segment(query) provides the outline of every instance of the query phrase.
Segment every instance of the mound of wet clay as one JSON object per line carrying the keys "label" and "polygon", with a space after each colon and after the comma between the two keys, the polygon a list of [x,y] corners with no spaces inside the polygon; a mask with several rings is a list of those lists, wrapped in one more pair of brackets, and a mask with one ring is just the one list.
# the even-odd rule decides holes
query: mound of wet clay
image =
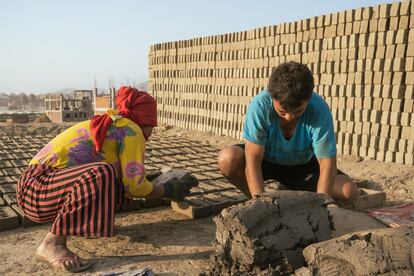
{"label": "mound of wet clay", "polygon": [[207,274],[212,275],[258,275],[289,274],[306,263],[302,254],[303,249],[307,246],[330,238],[333,226],[326,206],[327,202],[324,196],[315,193],[298,191],[275,191],[275,192],[263,194],[259,198],[253,199],[241,204],[223,210],[221,214],[214,218],[217,227],[216,231],[215,254],[212,258]]}
{"label": "mound of wet clay", "polygon": [[407,228],[400,228],[378,229],[347,234],[334,239],[311,245],[304,249],[303,253],[308,264],[308,268],[299,269],[296,275],[414,275],[414,241],[413,237],[414,231],[414,226]]}

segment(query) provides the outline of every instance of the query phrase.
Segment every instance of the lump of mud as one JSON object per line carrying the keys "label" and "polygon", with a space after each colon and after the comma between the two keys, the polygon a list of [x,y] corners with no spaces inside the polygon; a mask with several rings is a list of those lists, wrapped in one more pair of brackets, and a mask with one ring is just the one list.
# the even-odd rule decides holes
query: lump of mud
{"label": "lump of mud", "polygon": [[257,198],[224,210],[221,214],[214,218],[217,227],[216,234],[215,249],[216,253],[213,257],[207,275],[258,275],[289,274],[305,264],[302,251],[308,245],[331,238],[333,225],[326,207],[327,201],[323,195],[310,192],[294,191],[276,191],[264,194]]}
{"label": "lump of mud", "polygon": [[404,228],[400,228],[378,229],[347,234],[334,239],[310,245],[304,249],[303,253],[308,264],[307,269],[311,271],[311,275],[414,275],[414,226]]}

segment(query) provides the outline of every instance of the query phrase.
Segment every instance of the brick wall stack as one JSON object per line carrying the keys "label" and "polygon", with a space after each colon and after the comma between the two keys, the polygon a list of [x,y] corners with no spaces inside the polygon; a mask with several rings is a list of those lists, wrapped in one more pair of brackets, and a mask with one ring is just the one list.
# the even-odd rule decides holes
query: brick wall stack
{"label": "brick wall stack", "polygon": [[306,64],[313,73],[316,86],[314,90],[324,97],[332,110],[339,154],[367,157],[382,161],[413,165],[414,137],[414,117],[413,113],[414,91],[414,5],[409,1],[395,3],[338,12],[297,21],[245,31],[152,45],[149,54],[149,90],[157,99],[159,106],[159,121],[180,127],[240,138],[247,106],[251,98],[265,87],[273,67],[286,61],[296,61]]}

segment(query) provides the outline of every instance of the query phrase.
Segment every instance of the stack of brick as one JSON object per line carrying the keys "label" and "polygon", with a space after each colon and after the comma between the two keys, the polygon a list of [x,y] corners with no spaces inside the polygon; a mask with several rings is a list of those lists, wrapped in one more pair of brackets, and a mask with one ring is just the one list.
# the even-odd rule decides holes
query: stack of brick
{"label": "stack of brick", "polygon": [[149,70],[150,74],[149,91],[156,97],[159,104],[159,118],[163,123],[240,138],[248,103],[253,96],[266,87],[272,68],[286,61],[297,61],[305,64],[312,70],[316,86],[314,90],[324,97],[332,110],[339,154],[361,156],[383,161],[413,165],[414,137],[413,116],[414,88],[414,5],[409,1],[338,12],[293,22],[239,32],[152,45],[149,54]]}

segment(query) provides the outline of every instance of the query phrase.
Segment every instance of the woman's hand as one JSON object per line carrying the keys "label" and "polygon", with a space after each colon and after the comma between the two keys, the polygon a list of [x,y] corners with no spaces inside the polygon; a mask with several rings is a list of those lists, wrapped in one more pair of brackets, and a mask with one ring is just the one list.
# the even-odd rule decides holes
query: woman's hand
{"label": "woman's hand", "polygon": [[189,195],[190,193],[191,188],[192,188],[198,185],[198,181],[197,178],[190,174],[186,174],[183,178],[179,179],[172,179],[165,183],[161,184],[162,185],[163,185],[165,190],[164,197],[168,198],[175,201],[179,201],[183,200],[185,196]]}
{"label": "woman's hand", "polygon": [[158,176],[162,174],[162,172],[158,170],[156,171],[154,171],[150,173],[146,174],[146,179],[151,182],[153,180],[158,177]]}

